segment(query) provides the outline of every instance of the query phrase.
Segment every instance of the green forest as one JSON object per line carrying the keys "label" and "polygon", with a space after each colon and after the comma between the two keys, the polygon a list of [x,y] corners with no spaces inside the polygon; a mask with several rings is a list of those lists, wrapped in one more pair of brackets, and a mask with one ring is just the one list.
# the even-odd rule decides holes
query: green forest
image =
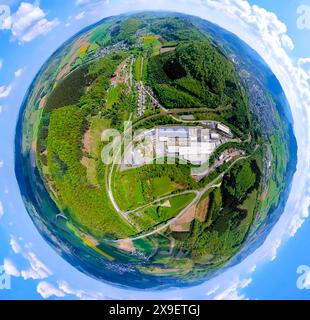
{"label": "green forest", "polygon": [[148,83],[154,90],[162,105],[168,108],[189,108],[206,107],[217,110],[217,108],[230,107],[228,111],[224,115],[224,119],[231,123],[245,134],[249,132],[250,124],[250,116],[248,108],[248,98],[236,75],[233,65],[216,47],[208,41],[199,42],[179,43],[174,51],[152,57],[149,61],[148,66]]}
{"label": "green forest", "polygon": [[193,259],[203,263],[211,262],[215,264],[224,262],[236,252],[237,252],[244,241],[255,216],[255,207],[259,205],[258,192],[261,177],[255,161],[245,160],[232,168],[225,176],[221,187],[210,191],[208,194],[209,199],[208,212],[204,222],[196,220],[193,222],[191,232],[186,235],[185,240],[180,243],[180,246],[185,249],[191,254]]}

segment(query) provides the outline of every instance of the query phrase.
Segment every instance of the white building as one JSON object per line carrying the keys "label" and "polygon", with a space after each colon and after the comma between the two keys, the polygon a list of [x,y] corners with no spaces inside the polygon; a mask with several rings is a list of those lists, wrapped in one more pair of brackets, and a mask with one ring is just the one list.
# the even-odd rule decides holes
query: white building
{"label": "white building", "polygon": [[[140,141],[133,151],[133,165],[142,165],[148,163],[153,159],[168,158],[179,159],[197,165],[201,165],[207,161],[212,153],[223,143],[224,139],[220,134],[216,133],[211,130],[200,127],[172,126],[160,127],[146,131],[139,136]],[[145,161],[142,160],[144,156]]]}
{"label": "white building", "polygon": [[222,124],[217,124],[217,129],[229,135],[231,134],[231,132],[230,128],[229,128],[226,126]]}
{"label": "white building", "polygon": [[211,139],[214,140],[219,140],[220,139],[220,135],[217,133],[212,132],[210,135]]}

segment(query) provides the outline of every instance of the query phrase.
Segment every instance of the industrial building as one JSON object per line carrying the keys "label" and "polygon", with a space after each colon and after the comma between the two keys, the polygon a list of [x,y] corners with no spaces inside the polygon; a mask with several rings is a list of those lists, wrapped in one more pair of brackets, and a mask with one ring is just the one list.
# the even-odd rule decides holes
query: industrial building
{"label": "industrial building", "polygon": [[[228,141],[228,139],[215,132],[210,129],[199,127],[175,126],[170,126],[168,127],[160,127],[144,132],[144,136],[153,147],[152,152],[154,153],[153,158],[163,158],[163,157],[179,159],[194,165],[200,165],[208,160],[209,156],[215,151],[217,147]],[[146,150],[150,151],[149,144],[148,146],[144,144],[142,148],[137,147],[137,158],[141,159],[143,155],[149,160],[151,156]]]}

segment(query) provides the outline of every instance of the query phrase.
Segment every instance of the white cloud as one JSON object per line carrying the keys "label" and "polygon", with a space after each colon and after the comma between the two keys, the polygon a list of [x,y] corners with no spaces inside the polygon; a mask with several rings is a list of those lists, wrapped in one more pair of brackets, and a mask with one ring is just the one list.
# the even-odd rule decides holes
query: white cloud
{"label": "white cloud", "polygon": [[305,57],[307,58],[300,58],[298,61],[298,66],[301,68],[305,69],[305,70],[307,73],[307,78],[310,79],[310,57]]}
{"label": "white cloud", "polygon": [[85,16],[85,11],[80,12],[78,15],[75,16],[75,20],[78,20],[76,21],[83,19]]}
{"label": "white cloud", "polygon": [[300,207],[300,214],[293,217],[288,227],[289,236],[292,237],[294,237],[297,232],[302,225],[309,216],[310,198],[309,196],[301,205],[303,207]]}
{"label": "white cloud", "polygon": [[3,205],[0,199],[0,220],[4,214],[4,210]]}
{"label": "white cloud", "polygon": [[283,46],[288,48],[290,50],[294,50],[295,46],[291,38],[285,34],[281,36],[281,38]]}
{"label": "white cloud", "polygon": [[65,296],[65,293],[62,291],[56,288],[51,284],[47,282],[43,281],[37,285],[37,292],[45,299],[47,299],[53,296],[56,297],[60,298]]}
{"label": "white cloud", "polygon": [[0,71],[3,67],[3,59],[0,59]]}
{"label": "white cloud", "polygon": [[90,3],[90,0],[76,0],[75,3],[77,6],[84,5]]}
{"label": "white cloud", "polygon": [[31,29],[24,33],[22,37],[19,39],[23,42],[29,42],[33,40],[38,37],[38,36],[47,34],[50,31],[56,26],[59,24],[59,21],[57,20],[50,21],[46,19],[42,19],[34,25]]}
{"label": "white cloud", "polygon": [[248,270],[248,274],[251,274],[255,272],[257,268],[257,266],[255,265],[253,266]]}
{"label": "white cloud", "polygon": [[[4,161],[2,160],[0,160],[0,170],[4,165]],[[0,114],[2,111],[2,106],[0,106],[0,111],[1,109]]]}
{"label": "white cloud", "polygon": [[7,98],[10,94],[12,89],[12,85],[7,85],[9,86],[0,86],[0,98]]}
{"label": "white cloud", "polygon": [[[9,85],[1,86],[0,87],[0,98],[8,98],[10,95],[15,84],[15,83],[13,80]],[[14,76],[15,80],[22,76],[23,71],[23,68],[20,68],[14,72]],[[0,114],[2,111],[2,107],[0,107]]]}
{"label": "white cloud", "polygon": [[102,294],[98,292],[86,292],[83,290],[78,290],[74,289],[65,281],[59,281],[58,284],[59,285],[58,288],[62,291],[68,295],[72,295],[76,297],[81,300],[93,300],[102,299],[104,298]]}
{"label": "white cloud", "polygon": [[276,239],[276,241],[274,243],[270,248],[270,260],[273,261],[277,258],[277,254],[278,250],[280,247],[282,243],[281,239]]}
{"label": "white cloud", "polygon": [[10,245],[14,253],[17,254],[21,253],[22,250],[20,245],[19,245],[18,241],[15,237],[11,235],[10,241]]}
{"label": "white cloud", "polygon": [[34,252],[29,252],[24,255],[24,256],[28,261],[30,264],[30,268],[26,270],[22,270],[21,273],[22,276],[25,280],[30,279],[44,279],[52,275],[52,273],[48,267],[41,261],[38,259]]}
{"label": "white cloud", "polygon": [[41,261],[33,251],[26,251],[30,246],[25,245],[26,250],[23,250],[23,249],[19,242],[23,240],[20,236],[19,240],[14,235],[10,235],[10,244],[11,248],[15,254],[21,254],[22,257],[29,263],[30,267],[26,269],[20,271],[20,276],[24,278],[24,280],[32,279],[34,280],[39,279],[41,280],[47,278],[52,275],[52,271]]}
{"label": "white cloud", "polygon": [[94,7],[110,4],[110,0],[76,0],[75,3],[76,6],[90,7]]}
{"label": "white cloud", "polygon": [[[0,98],[4,99],[9,97],[12,91],[15,84],[15,83],[13,80],[10,84],[6,85],[0,86]],[[23,72],[23,68],[17,69],[14,73],[15,80],[21,76]],[[0,107],[0,114],[2,111],[2,107]]]}
{"label": "white cloud", "polygon": [[308,58],[299,58],[299,66],[302,66],[303,64],[310,63],[310,57],[306,57]]}
{"label": "white cloud", "polygon": [[207,292],[207,296],[210,296],[215,294],[220,288],[219,284],[218,286],[217,284],[216,286],[212,288]]}
{"label": "white cloud", "polygon": [[21,76],[23,72],[23,68],[19,68],[21,69],[16,70],[14,74],[15,78],[17,78],[21,77]]}
{"label": "white cloud", "polygon": [[80,300],[96,300],[104,298],[102,294],[99,292],[87,292],[83,290],[78,290],[74,289],[65,281],[58,281],[58,287],[52,284],[45,281],[41,281],[38,285],[37,287],[37,291],[43,298],[47,299],[54,296],[56,297],[60,297],[73,296]]}
{"label": "white cloud", "polygon": [[4,270],[7,274],[11,276],[18,277],[20,276],[20,272],[19,271],[15,265],[12,261],[8,259],[4,259],[3,265],[4,269]]}
{"label": "white cloud", "polygon": [[248,279],[243,279],[241,280],[237,279],[229,284],[222,292],[213,297],[214,300],[243,300],[247,299],[245,295],[244,294],[240,294],[240,290],[244,289],[249,286],[252,282],[252,278],[246,278]]}
{"label": "white cloud", "polygon": [[25,2],[22,2],[19,7],[17,11],[10,17],[8,22],[6,23],[10,25],[11,32],[14,38],[19,40],[22,43],[29,42],[33,40],[39,36],[46,34],[59,24],[59,20],[57,19],[50,20],[46,19],[46,13],[40,8],[38,3],[36,2],[33,4]]}

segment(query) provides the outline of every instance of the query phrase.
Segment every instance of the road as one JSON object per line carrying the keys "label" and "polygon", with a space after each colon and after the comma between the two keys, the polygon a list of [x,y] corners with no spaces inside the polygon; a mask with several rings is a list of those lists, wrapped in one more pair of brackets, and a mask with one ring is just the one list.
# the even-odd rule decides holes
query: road
{"label": "road", "polygon": [[[164,114],[168,114],[171,118],[178,122],[186,124],[193,123],[197,123],[205,125],[208,125],[208,123],[213,123],[216,125],[221,124],[221,122],[213,120],[185,120],[175,117],[174,114],[183,113],[185,112],[194,110],[202,112],[205,110],[206,111],[211,111],[212,109],[212,112],[221,111],[227,110],[231,108],[230,106],[226,107],[222,107],[217,109],[204,108],[200,108],[188,109],[187,108],[181,109],[168,109],[161,105],[157,99],[144,87],[143,83],[141,83],[141,87],[144,92],[148,94],[153,101],[156,101],[156,103],[160,109],[164,112]],[[149,119],[154,118],[162,114],[155,114],[157,115],[153,115],[148,118],[142,119],[142,122]],[[232,134],[229,134],[230,138],[234,138]],[[136,126],[139,122],[139,121],[135,123]]]}
{"label": "road", "polygon": [[[204,188],[200,191],[188,191],[196,194],[196,196],[190,204],[185,208],[175,217],[170,220],[166,223],[164,225],[160,226],[152,231],[146,233],[135,237],[130,237],[125,239],[111,240],[109,241],[112,242],[129,241],[133,241],[145,238],[151,236],[160,232],[164,230],[168,227],[174,222],[181,218],[184,213],[200,200],[203,195],[208,191],[213,188],[218,187],[222,184],[221,183],[217,183],[218,180],[223,178],[226,173],[238,162],[241,160],[248,158],[250,156],[244,157],[235,160],[226,170],[217,177]],[[175,194],[174,196],[177,196],[182,194],[183,193],[179,194]],[[131,212],[138,211],[136,210],[135,210]],[[150,205],[145,205],[148,206]]]}
{"label": "road", "polygon": [[130,88],[132,88],[133,84],[133,67],[134,59],[132,56],[130,67],[130,76],[129,74],[130,78]]}
{"label": "road", "polygon": [[185,120],[177,118],[172,114],[174,114],[183,113],[189,111],[197,112],[210,111],[214,112],[219,111],[223,111],[231,109],[231,106],[223,107],[215,109],[208,108],[204,107],[198,108],[186,108],[168,109],[161,105],[157,99],[145,88],[143,84],[142,85],[142,89],[149,95],[152,100],[156,101],[156,102],[159,107],[164,113],[169,115],[176,121],[183,123],[197,123],[204,124],[208,122],[212,122],[216,124],[222,124],[218,121],[212,120]]}
{"label": "road", "polygon": [[[218,176],[217,178],[201,191],[193,191],[190,193],[195,193],[196,195],[194,199],[176,216],[163,225],[155,229],[154,230],[136,237],[131,237],[126,239],[122,239],[113,241],[113,242],[126,241],[133,241],[145,238],[151,236],[160,232],[164,230],[168,227],[174,222],[176,221],[184,215],[192,206],[198,202],[204,193],[208,191],[208,190],[217,186],[219,185],[214,183],[220,178]],[[175,196],[182,195],[180,194],[176,194],[178,195],[173,195]]]}
{"label": "road", "polygon": [[[121,215],[125,220],[131,224],[131,223],[128,218],[128,215],[124,214],[126,213],[120,209],[117,204],[114,198],[112,188],[112,176],[114,169],[115,165],[122,155],[121,152],[122,151],[121,144],[115,156],[114,157],[111,168],[108,175],[108,180],[106,185],[109,197],[112,204],[117,213]],[[130,127],[125,129],[123,134],[122,135],[122,142],[123,140],[123,139],[126,134],[131,128]],[[131,121],[132,117],[132,115],[131,113],[129,120],[127,121]]]}
{"label": "road", "polygon": [[228,107],[222,107],[213,109],[211,108],[203,107],[191,108],[189,109],[188,107],[173,109],[166,109],[168,114],[176,114],[188,112],[196,113],[203,112],[213,112],[226,111],[231,109],[231,106],[226,106]]}
{"label": "road", "polygon": [[144,57],[142,56],[141,64],[140,75],[140,81],[142,84],[143,79],[143,75],[144,63]]}

